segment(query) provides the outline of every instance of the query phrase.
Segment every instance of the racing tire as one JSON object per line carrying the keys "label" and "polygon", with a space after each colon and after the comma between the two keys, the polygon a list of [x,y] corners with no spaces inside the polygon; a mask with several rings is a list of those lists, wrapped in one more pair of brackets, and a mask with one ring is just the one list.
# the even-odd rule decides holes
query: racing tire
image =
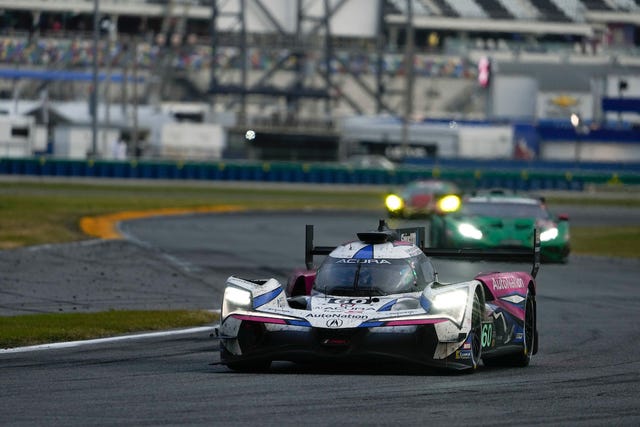
{"label": "racing tire", "polygon": [[525,367],[529,365],[536,344],[535,340],[537,336],[535,313],[535,297],[528,292],[525,304],[524,336],[523,341],[523,351],[513,356],[511,363],[514,366]]}
{"label": "racing tire", "polygon": [[532,355],[537,351],[537,339],[538,335],[536,327],[536,322],[535,297],[528,292],[525,303],[525,312],[523,345],[521,351],[501,357],[488,359],[483,361],[486,366],[502,366],[525,367],[529,365]]}
{"label": "racing tire", "polygon": [[470,333],[472,337],[471,342],[471,364],[470,369],[472,372],[476,370],[481,359],[482,353],[482,324],[483,304],[477,292],[474,295],[472,311],[472,325]]}

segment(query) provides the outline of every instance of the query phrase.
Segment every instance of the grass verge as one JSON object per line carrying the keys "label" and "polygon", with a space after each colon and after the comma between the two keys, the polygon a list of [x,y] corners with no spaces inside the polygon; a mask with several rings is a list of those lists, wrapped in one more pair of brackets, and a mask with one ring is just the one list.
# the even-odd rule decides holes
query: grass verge
{"label": "grass verge", "polygon": [[112,336],[135,332],[164,330],[176,328],[199,326],[210,324],[217,320],[218,315],[204,310],[176,310],[172,311],[112,311],[92,313],[42,314],[0,317],[0,348],[8,348],[54,342],[81,340]]}
{"label": "grass verge", "polygon": [[606,227],[598,226],[590,227],[571,227],[571,238],[572,252],[577,254],[590,255],[604,255],[614,257],[637,258],[640,256],[640,226],[610,226]]}
{"label": "grass verge", "polygon": [[320,186],[314,189],[285,187],[281,188],[268,187],[256,188],[257,184],[252,188],[232,184],[200,185],[192,183],[178,184],[162,182],[144,185],[135,183],[113,184],[108,182],[104,184],[89,183],[5,182],[0,183],[0,250],[40,244],[66,242],[87,239],[78,225],[81,217],[109,214],[124,211],[138,211],[168,208],[201,208],[222,205],[238,205],[251,209],[337,208],[351,209],[381,209],[385,189],[356,189],[330,186]]}

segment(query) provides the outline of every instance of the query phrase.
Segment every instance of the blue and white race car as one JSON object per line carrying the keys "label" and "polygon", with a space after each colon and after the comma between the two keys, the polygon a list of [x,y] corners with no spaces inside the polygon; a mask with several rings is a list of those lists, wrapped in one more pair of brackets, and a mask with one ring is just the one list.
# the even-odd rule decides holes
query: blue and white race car
{"label": "blue and white race car", "polygon": [[[268,369],[272,361],[347,363],[397,361],[432,367],[459,370],[475,370],[482,361],[486,365],[527,366],[538,345],[536,319],[536,275],[539,264],[539,239],[538,234],[532,251],[443,250],[424,247],[424,228],[390,230],[382,219],[376,230],[357,234],[358,239],[335,247],[313,246],[313,226],[307,225],[306,242],[307,269],[296,272],[285,286],[275,279],[250,280],[232,276],[227,279],[222,305],[220,326],[217,330],[220,341],[221,363],[234,370],[251,371]],[[466,281],[454,283],[441,283],[429,256],[442,256],[467,259],[532,260],[533,272],[499,272],[480,274]],[[318,269],[314,268],[313,255],[327,255]]]}

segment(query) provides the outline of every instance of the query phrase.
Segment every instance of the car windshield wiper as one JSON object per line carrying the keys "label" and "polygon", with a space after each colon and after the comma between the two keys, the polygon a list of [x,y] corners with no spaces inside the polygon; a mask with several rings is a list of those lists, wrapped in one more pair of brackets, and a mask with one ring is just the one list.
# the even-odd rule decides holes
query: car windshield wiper
{"label": "car windshield wiper", "polygon": [[360,273],[361,268],[362,264],[358,263],[356,267],[356,270],[354,276],[353,286],[354,292],[357,292],[358,290],[358,285]]}

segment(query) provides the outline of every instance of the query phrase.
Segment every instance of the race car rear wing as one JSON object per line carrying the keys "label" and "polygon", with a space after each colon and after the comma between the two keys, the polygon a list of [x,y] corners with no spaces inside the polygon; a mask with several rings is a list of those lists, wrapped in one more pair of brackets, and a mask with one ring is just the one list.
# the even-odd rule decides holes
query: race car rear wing
{"label": "race car rear wing", "polygon": [[[420,248],[427,256],[432,257],[466,260],[476,260],[510,262],[532,262],[531,276],[536,277],[540,264],[540,238],[538,229],[534,229],[532,249],[525,248],[495,249],[453,248],[437,248],[425,247],[425,231],[424,227],[389,229],[384,220],[380,220],[379,228],[373,232],[357,233],[360,240],[380,243],[388,239],[393,239],[411,242]],[[314,236],[314,226],[307,223],[305,237],[305,262],[308,269],[313,269],[313,255],[327,255],[334,250],[336,246],[314,246],[313,242]]]}

